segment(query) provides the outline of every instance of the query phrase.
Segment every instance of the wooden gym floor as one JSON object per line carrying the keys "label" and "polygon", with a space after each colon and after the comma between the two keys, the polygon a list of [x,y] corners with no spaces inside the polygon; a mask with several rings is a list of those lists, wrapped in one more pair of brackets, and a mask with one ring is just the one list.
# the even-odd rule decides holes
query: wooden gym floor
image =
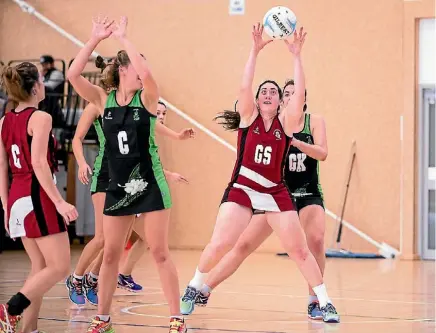
{"label": "wooden gym floor", "polygon": [[[257,254],[250,257],[234,276],[225,282],[214,291],[207,308],[199,308],[187,319],[189,332],[220,333],[226,332],[259,333],[309,332],[318,333],[338,332],[357,333],[378,333],[435,332],[435,261],[411,261],[327,259],[326,282],[329,293],[342,317],[340,324],[333,325],[308,320],[306,316],[307,288],[302,277],[289,259],[269,254]],[[117,333],[154,332],[159,333],[168,332],[167,310],[157,274],[150,256],[146,253],[134,272],[135,280],[144,286],[144,292],[137,294],[129,293],[118,289],[113,302],[112,317]],[[69,303],[64,285],[60,283],[47,294],[43,304],[39,328],[49,333],[72,332],[85,332],[91,317],[96,314],[96,309],[88,304],[81,310]],[[29,268],[29,263],[24,251],[0,253],[0,303],[4,302],[21,287]],[[185,287],[196,267],[200,252],[172,251],[173,256],[179,271],[181,290]],[[74,249],[73,254],[73,264],[77,261],[81,249]]]}

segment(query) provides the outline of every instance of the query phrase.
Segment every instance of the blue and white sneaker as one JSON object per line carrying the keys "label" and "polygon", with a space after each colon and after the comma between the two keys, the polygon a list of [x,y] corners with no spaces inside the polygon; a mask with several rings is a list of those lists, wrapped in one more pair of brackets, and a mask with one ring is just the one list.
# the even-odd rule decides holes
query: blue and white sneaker
{"label": "blue and white sneaker", "polygon": [[69,298],[71,302],[77,305],[84,305],[87,303],[86,302],[83,290],[83,280],[79,280],[74,278],[71,274],[66,280],[65,285],[66,283],[66,287],[69,292]]}
{"label": "blue and white sneaker", "polygon": [[194,311],[195,303],[197,299],[200,292],[200,291],[188,285],[185,290],[184,294],[181,298],[180,305],[180,310],[182,315],[190,315]]}
{"label": "blue and white sneaker", "polygon": [[335,308],[331,303],[328,303],[326,306],[321,308],[322,315],[323,317],[323,321],[327,323],[339,323],[340,321],[340,317]]}
{"label": "blue and white sneaker", "polygon": [[118,288],[124,289],[131,292],[138,292],[142,291],[143,287],[135,282],[130,274],[127,276],[120,274],[118,276]]}
{"label": "blue and white sneaker", "polygon": [[85,297],[88,302],[93,305],[98,305],[98,284],[97,280],[92,279],[90,275],[86,273],[83,279],[83,289]]}
{"label": "blue and white sneaker", "polygon": [[313,320],[322,320],[323,318],[323,314],[319,306],[319,303],[316,301],[311,303],[308,306],[308,317]]}

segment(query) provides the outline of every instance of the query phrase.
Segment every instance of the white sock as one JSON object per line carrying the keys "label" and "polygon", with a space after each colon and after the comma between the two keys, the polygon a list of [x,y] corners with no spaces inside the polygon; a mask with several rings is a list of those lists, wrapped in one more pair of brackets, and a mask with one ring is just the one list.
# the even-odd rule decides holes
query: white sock
{"label": "white sock", "polygon": [[314,302],[318,302],[318,300],[317,296],[311,295],[309,295],[308,302],[310,304]]}
{"label": "white sock", "polygon": [[79,276],[75,274],[77,273],[73,273],[73,278],[77,280],[82,280],[83,278],[83,276]]}
{"label": "white sock", "polygon": [[110,320],[110,316],[108,315],[97,315],[97,316],[101,321],[108,322]]}
{"label": "white sock", "polygon": [[320,308],[326,307],[327,303],[331,303],[330,299],[329,299],[325,285],[326,284],[321,284],[321,285],[314,287],[313,290],[317,296],[319,303]]}
{"label": "white sock", "polygon": [[211,289],[208,285],[204,284],[203,285],[201,289],[201,293],[204,295],[209,295],[211,293],[212,289],[212,287]]}
{"label": "white sock", "polygon": [[98,280],[99,276],[94,274],[91,272],[90,271],[89,275],[92,279],[97,280]]}
{"label": "white sock", "polygon": [[206,280],[207,274],[208,273],[203,273],[198,270],[198,266],[195,273],[195,274],[192,280],[190,281],[189,285],[197,290],[201,290],[200,289],[203,285],[205,278]]}

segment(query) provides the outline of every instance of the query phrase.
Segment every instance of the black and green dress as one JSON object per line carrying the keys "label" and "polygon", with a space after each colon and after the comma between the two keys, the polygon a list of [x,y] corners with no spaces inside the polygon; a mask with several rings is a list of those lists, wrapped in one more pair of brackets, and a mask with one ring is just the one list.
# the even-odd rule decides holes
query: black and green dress
{"label": "black and green dress", "polygon": [[109,169],[109,185],[106,192],[104,214],[112,216],[124,216],[166,209],[170,208],[172,204],[170,193],[158,152],[155,137],[155,129],[157,117],[149,112],[144,106],[141,100],[141,90],[138,90],[129,104],[121,107],[116,101],[116,91],[112,91],[109,95],[106,102],[103,119],[103,128],[106,141],[106,151]]}
{"label": "black and green dress", "polygon": [[[289,155],[286,162],[285,173],[285,182],[291,192],[296,204],[297,212],[309,205],[318,205],[324,208],[322,188],[320,184],[319,167],[319,161],[307,155],[294,146],[290,146]],[[305,120],[303,130],[293,134],[295,138],[308,144],[314,144],[314,139],[311,130],[310,122],[311,118],[311,114],[305,114]]]}
{"label": "black and green dress", "polygon": [[102,122],[102,118],[100,115],[93,123],[94,127],[96,131],[99,145],[99,151],[97,156],[94,162],[93,173],[91,181],[91,195],[97,193],[106,192],[109,184],[109,171],[107,158],[107,154],[105,150],[105,139],[103,131]]}

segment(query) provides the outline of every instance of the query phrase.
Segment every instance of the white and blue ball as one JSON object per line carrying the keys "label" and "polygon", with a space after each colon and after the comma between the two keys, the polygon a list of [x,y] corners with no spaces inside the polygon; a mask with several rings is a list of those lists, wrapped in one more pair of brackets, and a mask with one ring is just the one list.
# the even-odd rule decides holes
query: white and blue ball
{"label": "white and blue ball", "polygon": [[293,11],[286,7],[281,6],[277,6],[270,9],[265,15],[263,21],[264,30],[271,38],[278,39],[285,39],[292,35],[296,27],[297,23],[297,18]]}

